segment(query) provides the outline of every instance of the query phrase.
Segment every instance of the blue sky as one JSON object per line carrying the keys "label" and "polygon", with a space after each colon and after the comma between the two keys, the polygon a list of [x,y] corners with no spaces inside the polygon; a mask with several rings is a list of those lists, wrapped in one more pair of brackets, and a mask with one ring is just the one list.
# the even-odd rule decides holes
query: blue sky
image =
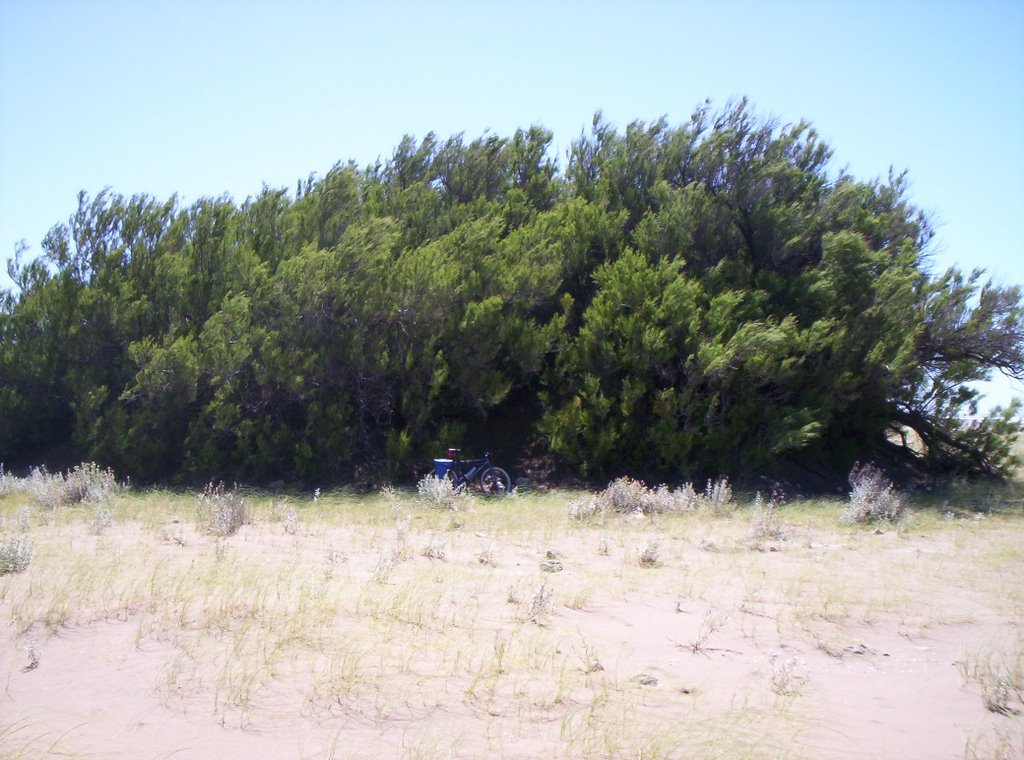
{"label": "blue sky", "polygon": [[[716,106],[746,95],[759,113],[787,123],[808,119],[834,150],[834,165],[864,179],[887,175],[890,166],[909,172],[912,200],[932,215],[939,231],[932,250],[934,269],[983,267],[1002,285],[1024,285],[1024,4],[1020,0],[816,2],[530,2],[496,5],[466,2],[194,1],[151,3],[106,0],[0,0],[0,259],[8,259],[21,239],[35,255],[48,228],[70,216],[79,190],[181,197],[184,202],[225,193],[240,202],[266,185],[292,188],[311,173],[325,174],[335,162],[351,160],[362,166],[389,155],[403,135],[510,133],[538,123],[554,131],[560,158],[599,108],[616,127],[665,116],[679,124],[706,98]],[[1004,403],[1024,389],[1001,381],[988,391],[992,401]]]}

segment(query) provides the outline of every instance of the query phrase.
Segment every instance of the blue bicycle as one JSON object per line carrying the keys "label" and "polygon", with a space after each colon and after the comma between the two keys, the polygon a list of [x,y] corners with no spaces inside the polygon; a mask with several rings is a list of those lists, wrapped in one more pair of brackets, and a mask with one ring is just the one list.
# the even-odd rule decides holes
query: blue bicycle
{"label": "blue bicycle", "polygon": [[458,490],[477,484],[483,494],[491,496],[504,496],[511,492],[511,481],[507,472],[490,461],[490,452],[485,453],[482,458],[462,459],[460,449],[448,449],[446,458],[434,459],[434,473],[437,477],[449,479]]}

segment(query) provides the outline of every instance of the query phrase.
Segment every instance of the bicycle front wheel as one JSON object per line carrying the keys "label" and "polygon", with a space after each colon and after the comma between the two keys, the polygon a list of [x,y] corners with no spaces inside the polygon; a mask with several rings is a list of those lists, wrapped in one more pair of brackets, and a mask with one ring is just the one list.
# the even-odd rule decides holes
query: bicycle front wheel
{"label": "bicycle front wheel", "polygon": [[466,478],[460,473],[456,473],[452,467],[446,472],[446,478],[455,491],[462,491],[466,486]]}
{"label": "bicycle front wheel", "polygon": [[480,486],[483,493],[487,495],[496,496],[500,496],[507,495],[511,489],[511,482],[508,473],[499,467],[491,466],[484,470],[480,477]]}

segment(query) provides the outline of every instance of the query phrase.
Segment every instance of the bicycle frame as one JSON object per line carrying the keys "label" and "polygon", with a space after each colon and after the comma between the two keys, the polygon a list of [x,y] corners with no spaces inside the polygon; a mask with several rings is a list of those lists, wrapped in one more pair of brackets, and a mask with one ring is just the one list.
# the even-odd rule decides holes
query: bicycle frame
{"label": "bicycle frame", "polygon": [[447,449],[447,458],[434,460],[434,477],[449,479],[456,489],[470,488],[472,483],[478,483],[481,491],[487,495],[507,495],[511,490],[511,479],[506,471],[492,463],[489,451],[481,458],[461,459],[459,449]]}
{"label": "bicycle frame", "polygon": [[463,459],[459,457],[456,449],[455,455],[452,460],[451,469],[456,487],[460,487],[466,485],[481,474],[484,470],[491,465],[489,452],[485,453],[484,458],[468,459]]}

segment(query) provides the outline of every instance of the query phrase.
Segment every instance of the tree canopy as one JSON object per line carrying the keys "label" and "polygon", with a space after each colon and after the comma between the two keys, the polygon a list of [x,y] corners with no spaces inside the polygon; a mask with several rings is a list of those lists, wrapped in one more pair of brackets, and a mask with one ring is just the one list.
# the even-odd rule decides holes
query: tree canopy
{"label": "tree canopy", "polygon": [[904,175],[864,181],[830,169],[832,152],[808,123],[778,125],[740,102],[715,113],[705,105],[681,126],[636,121],[620,132],[597,114],[591,130],[574,141],[563,169],[552,154],[552,134],[538,125],[506,136],[404,138],[388,159],[365,169],[343,163],[288,190],[268,187],[239,205],[224,196],[183,205],[179,199],[82,192],[68,222],[53,226],[33,261],[20,250],[7,267],[15,288],[0,295],[0,461],[40,457],[63,445],[143,482],[214,476],[254,480],[402,478],[449,444],[493,445],[510,458],[528,447],[589,475],[639,474],[675,480],[722,474],[767,474],[794,467],[810,472],[845,472],[857,460],[909,466],[920,472],[1002,475],[1013,462],[1011,447],[1019,425],[1017,405],[972,422],[978,396],[971,384],[998,371],[1024,379],[1024,318],[1019,287],[998,287],[977,272],[929,270],[929,220],[910,203]]}

